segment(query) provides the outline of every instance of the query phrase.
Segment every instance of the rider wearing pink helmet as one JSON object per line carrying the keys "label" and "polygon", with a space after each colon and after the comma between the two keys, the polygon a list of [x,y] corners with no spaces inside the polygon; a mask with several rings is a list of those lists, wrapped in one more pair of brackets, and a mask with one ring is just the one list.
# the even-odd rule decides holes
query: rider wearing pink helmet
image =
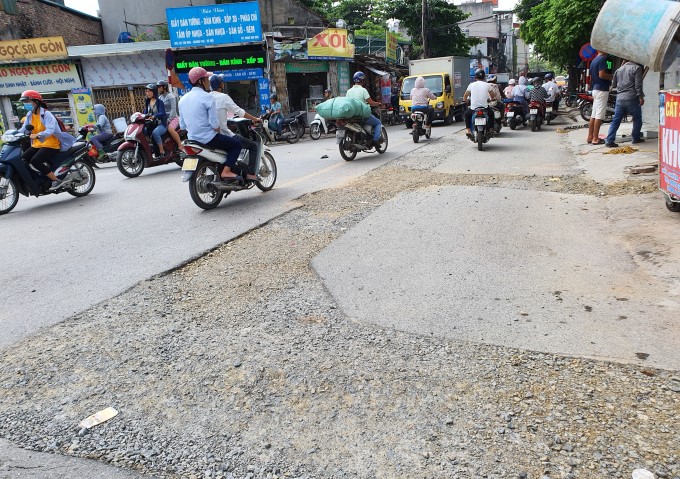
{"label": "rider wearing pink helmet", "polygon": [[193,67],[189,73],[189,80],[192,86],[191,90],[183,96],[179,103],[180,117],[180,128],[187,130],[187,138],[212,148],[227,151],[227,160],[221,174],[222,179],[241,179],[232,169],[236,164],[241,147],[241,143],[238,137],[230,137],[220,134],[220,125],[214,98],[210,93],[210,84],[209,80],[211,73],[200,67]]}

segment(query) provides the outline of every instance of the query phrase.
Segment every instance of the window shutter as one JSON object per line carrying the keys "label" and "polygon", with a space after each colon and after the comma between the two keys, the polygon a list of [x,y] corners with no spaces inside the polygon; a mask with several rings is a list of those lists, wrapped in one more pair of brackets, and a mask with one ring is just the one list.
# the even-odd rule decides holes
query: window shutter
{"label": "window shutter", "polygon": [[15,0],[2,0],[2,4],[4,8],[4,11],[9,14],[14,14],[14,15],[18,13],[17,8],[17,1]]}

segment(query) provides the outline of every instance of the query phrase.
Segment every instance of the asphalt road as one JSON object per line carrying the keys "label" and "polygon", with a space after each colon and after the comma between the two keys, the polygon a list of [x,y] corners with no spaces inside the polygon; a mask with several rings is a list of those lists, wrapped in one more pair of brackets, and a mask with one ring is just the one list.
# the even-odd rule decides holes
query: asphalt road
{"label": "asphalt road", "polygon": [[[97,182],[92,193],[85,198],[74,198],[67,194],[36,198],[21,197],[15,211],[0,218],[0,243],[3,249],[2,274],[4,284],[0,296],[1,347],[5,347],[43,327],[52,325],[95,304],[118,294],[140,281],[173,268],[270,220],[296,206],[295,199],[304,194],[339,185],[427,143],[414,144],[404,126],[388,127],[389,149],[384,155],[360,153],[354,162],[344,162],[340,156],[333,136],[314,141],[308,138],[294,145],[280,144],[272,148],[279,174],[276,186],[271,192],[263,193],[256,189],[230,194],[215,211],[202,211],[190,200],[187,183],[182,183],[180,170],[174,165],[146,169],[139,178],[130,179],[123,177],[114,165],[105,165],[97,171]],[[433,138],[459,130],[461,125],[435,127]]]}

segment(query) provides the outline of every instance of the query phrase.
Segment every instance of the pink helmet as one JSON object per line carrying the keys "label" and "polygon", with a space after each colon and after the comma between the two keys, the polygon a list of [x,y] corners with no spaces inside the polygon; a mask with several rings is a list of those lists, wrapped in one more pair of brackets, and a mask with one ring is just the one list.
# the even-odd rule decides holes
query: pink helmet
{"label": "pink helmet", "polygon": [[201,78],[210,77],[211,73],[206,71],[203,67],[193,67],[189,72],[189,80],[192,85],[195,85]]}

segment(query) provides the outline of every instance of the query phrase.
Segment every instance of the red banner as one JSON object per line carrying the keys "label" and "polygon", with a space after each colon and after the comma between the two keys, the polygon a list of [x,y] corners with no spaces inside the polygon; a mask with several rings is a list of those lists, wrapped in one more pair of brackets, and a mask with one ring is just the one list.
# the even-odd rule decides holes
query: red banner
{"label": "red banner", "polygon": [[667,193],[680,199],[680,92],[660,92],[660,119],[659,142],[659,151],[660,161],[659,165],[660,181],[660,188]]}

